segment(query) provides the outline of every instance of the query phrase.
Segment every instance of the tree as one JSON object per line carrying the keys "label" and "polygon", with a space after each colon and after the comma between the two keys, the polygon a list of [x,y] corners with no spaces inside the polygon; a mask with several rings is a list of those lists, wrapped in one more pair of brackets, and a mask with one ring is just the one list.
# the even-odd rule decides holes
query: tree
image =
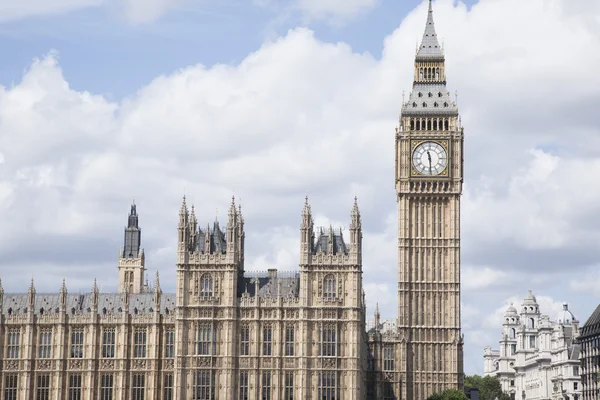
{"label": "tree", "polygon": [[479,390],[480,400],[510,400],[510,396],[502,391],[500,383],[497,377],[488,376],[482,377],[478,375],[474,375],[470,376],[465,376],[465,380],[464,382],[465,388],[476,388]]}
{"label": "tree", "polygon": [[430,396],[429,396],[427,400],[468,400],[468,399],[465,394],[461,391],[454,389],[447,389],[441,393],[437,393]]}

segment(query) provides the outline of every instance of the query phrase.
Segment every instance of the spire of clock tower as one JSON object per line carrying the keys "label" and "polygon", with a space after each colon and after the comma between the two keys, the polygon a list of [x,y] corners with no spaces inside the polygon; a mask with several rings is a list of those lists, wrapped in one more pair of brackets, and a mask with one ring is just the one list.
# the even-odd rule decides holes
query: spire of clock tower
{"label": "spire of clock tower", "polygon": [[433,11],[432,0],[429,0],[429,8],[426,26],[422,41],[417,53],[417,61],[432,60],[444,60],[444,55],[442,49],[439,43],[435,28],[433,17]]}

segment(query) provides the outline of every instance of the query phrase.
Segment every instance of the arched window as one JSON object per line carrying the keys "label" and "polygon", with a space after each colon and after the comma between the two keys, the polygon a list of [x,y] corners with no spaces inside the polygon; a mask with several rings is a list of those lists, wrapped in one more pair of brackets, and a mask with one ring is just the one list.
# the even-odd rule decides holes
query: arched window
{"label": "arched window", "polygon": [[432,123],[431,119],[428,119],[427,122],[427,130],[432,130]]}
{"label": "arched window", "polygon": [[510,331],[509,336],[512,340],[513,339],[516,337],[516,332],[515,328],[511,328]]}
{"label": "arched window", "polygon": [[445,121],[445,130],[449,130],[449,123],[447,119]]}
{"label": "arched window", "polygon": [[436,108],[440,105],[436,102],[434,104],[435,109]]}
{"label": "arched window", "polygon": [[426,102],[422,102],[424,103],[422,104],[425,109],[427,107],[427,103]]}
{"label": "arched window", "polygon": [[423,95],[420,91],[418,94],[418,97],[422,97]]}
{"label": "arched window", "polygon": [[439,80],[440,76],[440,69],[438,68],[436,68],[436,80]]}
{"label": "arched window", "polygon": [[420,130],[421,129],[421,125],[420,120],[417,120],[416,123],[416,130]]}
{"label": "arched window", "polygon": [[423,80],[424,77],[423,72],[423,68],[420,68],[419,71],[419,80]]}
{"label": "arched window", "polygon": [[414,119],[411,119],[410,124],[410,129],[413,130],[415,129]]}
{"label": "arched window", "polygon": [[535,327],[535,325],[534,318],[529,318],[528,321],[528,328],[530,329],[534,329]]}
{"label": "arched window", "polygon": [[200,283],[200,297],[212,297],[213,295],[213,280],[211,276],[208,274],[206,274],[202,276]]}
{"label": "arched window", "polygon": [[330,274],[324,278],[323,283],[323,297],[327,299],[332,299],[336,297],[336,280],[334,275]]}

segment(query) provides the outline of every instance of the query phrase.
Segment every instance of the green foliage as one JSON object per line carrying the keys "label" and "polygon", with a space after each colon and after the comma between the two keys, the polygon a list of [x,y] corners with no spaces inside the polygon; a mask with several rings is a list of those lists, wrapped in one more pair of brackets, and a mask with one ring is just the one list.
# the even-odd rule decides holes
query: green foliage
{"label": "green foliage", "polygon": [[429,396],[427,400],[468,400],[465,394],[461,391],[454,389],[447,389],[441,393],[437,393],[430,396]]}
{"label": "green foliage", "polygon": [[465,388],[476,388],[479,390],[480,400],[510,400],[510,396],[506,393],[502,392],[500,383],[498,378],[490,376],[482,377],[478,375],[474,375],[470,376],[465,376],[464,384]]}

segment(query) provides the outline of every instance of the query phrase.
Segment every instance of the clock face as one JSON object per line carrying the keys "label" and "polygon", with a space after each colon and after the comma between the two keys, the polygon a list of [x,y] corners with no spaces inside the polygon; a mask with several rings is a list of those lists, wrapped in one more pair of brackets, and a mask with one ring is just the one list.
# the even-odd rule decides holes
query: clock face
{"label": "clock face", "polygon": [[439,143],[433,142],[423,142],[416,147],[413,153],[413,164],[415,168],[420,174],[433,176],[438,175],[444,171],[447,165],[447,155],[445,150]]}

